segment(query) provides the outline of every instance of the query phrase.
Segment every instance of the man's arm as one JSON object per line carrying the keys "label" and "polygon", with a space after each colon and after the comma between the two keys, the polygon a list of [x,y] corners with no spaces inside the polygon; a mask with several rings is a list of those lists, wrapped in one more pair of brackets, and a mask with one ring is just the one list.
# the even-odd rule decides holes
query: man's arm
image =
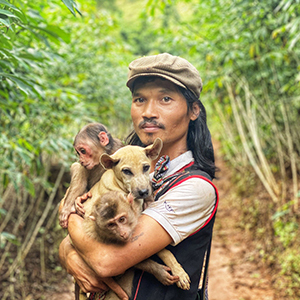
{"label": "man's arm", "polygon": [[62,265],[69,273],[73,275],[80,287],[84,292],[101,292],[108,289],[108,288],[95,273],[92,269],[90,269],[79,255],[71,243],[68,235],[61,243],[59,249],[59,255],[60,261]]}
{"label": "man's arm", "polygon": [[[129,268],[158,252],[172,242],[172,240],[170,236],[160,224],[150,217],[145,215],[141,216],[132,238],[127,244],[123,246],[102,244],[86,236],[82,227],[82,218],[74,214],[69,217],[69,233],[72,239],[72,241],[79,255],[95,273],[100,278],[109,277],[117,275],[122,273]],[[73,264],[72,259],[72,255],[69,255],[71,249],[67,249],[62,244],[60,251],[66,253],[61,258],[63,265],[68,269]]]}

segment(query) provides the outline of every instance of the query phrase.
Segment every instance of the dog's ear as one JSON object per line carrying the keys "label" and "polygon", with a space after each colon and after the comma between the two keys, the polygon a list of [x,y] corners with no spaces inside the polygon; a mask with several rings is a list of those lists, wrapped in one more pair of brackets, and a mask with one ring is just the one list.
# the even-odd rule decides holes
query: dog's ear
{"label": "dog's ear", "polygon": [[150,145],[145,148],[145,152],[147,157],[152,160],[156,159],[159,155],[161,151],[163,144],[162,140],[159,138],[157,138],[152,145]]}
{"label": "dog's ear", "polygon": [[110,169],[112,168],[119,163],[120,159],[115,159],[110,156],[106,153],[103,153],[100,158],[100,162],[104,169]]}

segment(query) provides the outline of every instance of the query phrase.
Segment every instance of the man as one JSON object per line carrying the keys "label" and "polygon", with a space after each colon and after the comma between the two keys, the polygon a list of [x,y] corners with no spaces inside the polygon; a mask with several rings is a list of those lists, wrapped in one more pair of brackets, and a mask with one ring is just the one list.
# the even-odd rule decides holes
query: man
{"label": "man", "polygon": [[[60,249],[60,257],[63,265],[75,277],[81,288],[87,291],[96,291],[106,287],[102,285],[101,278],[115,276],[156,253],[166,247],[172,252],[191,278],[191,287],[189,291],[180,290],[176,285],[164,286],[151,275],[137,271],[134,280],[133,299],[173,299],[196,299],[202,268],[208,259],[214,219],[218,202],[217,190],[211,182],[215,175],[214,156],[210,134],[207,127],[205,109],[199,99],[202,88],[202,82],[197,69],[184,59],[165,53],[153,56],[143,57],[134,61],[129,65],[128,86],[132,93],[131,115],[134,129],[128,140],[131,144],[142,145],[150,145],[158,136],[163,142],[160,163],[169,168],[163,174],[154,173],[155,202],[143,212],[131,242],[122,247],[111,245],[103,245],[89,239],[82,234],[80,217],[72,214],[69,219],[69,231],[77,252],[66,238],[62,243]],[[151,167],[153,172],[157,161],[154,161]],[[200,299],[204,296],[201,290]]]}

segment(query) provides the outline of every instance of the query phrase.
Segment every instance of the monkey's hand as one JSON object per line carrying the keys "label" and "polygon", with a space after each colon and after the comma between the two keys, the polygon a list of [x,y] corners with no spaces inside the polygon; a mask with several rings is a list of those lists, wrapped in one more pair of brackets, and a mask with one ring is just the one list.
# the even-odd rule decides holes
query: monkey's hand
{"label": "monkey's hand", "polygon": [[83,204],[87,199],[92,197],[91,191],[81,196],[76,198],[75,203],[75,209],[76,213],[82,217],[84,217],[85,213],[84,205]]}
{"label": "monkey's hand", "polygon": [[59,223],[62,228],[67,228],[68,226],[68,218],[69,216],[72,212],[73,209],[75,212],[75,208],[72,208],[75,206],[68,207],[70,206],[64,206],[59,213]]}
{"label": "monkey's hand", "polygon": [[179,276],[170,274],[171,270],[172,269],[164,265],[159,265],[159,267],[156,273],[155,271],[153,275],[163,284],[166,285],[171,285],[178,282],[179,280]]}
{"label": "monkey's hand", "polygon": [[67,197],[69,193],[69,189],[68,189],[65,196],[64,197],[61,201],[59,207],[59,223],[62,228],[67,228],[68,226],[68,219],[70,214],[72,213],[76,213],[74,205],[74,201],[70,201],[71,199]]}
{"label": "monkey's hand", "polygon": [[165,264],[171,268],[171,271],[173,275],[178,277],[179,279],[176,283],[178,287],[184,290],[189,290],[190,288],[190,280],[189,276],[178,262],[175,257],[169,250],[165,249],[163,249],[156,254],[162,259]]}
{"label": "monkey's hand", "polygon": [[150,259],[147,259],[136,265],[134,266],[149,273],[150,273],[156,277],[162,284],[167,285],[171,285],[178,282],[180,278],[178,277],[180,276],[170,274],[171,269],[167,266],[158,263]]}

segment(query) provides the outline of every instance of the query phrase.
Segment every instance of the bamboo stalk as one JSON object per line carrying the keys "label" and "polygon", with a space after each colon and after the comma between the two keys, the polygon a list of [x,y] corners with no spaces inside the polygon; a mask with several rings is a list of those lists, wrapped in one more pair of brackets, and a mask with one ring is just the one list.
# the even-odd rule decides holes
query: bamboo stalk
{"label": "bamboo stalk", "polygon": [[[280,105],[283,118],[285,131],[286,135],[288,148],[290,159],[292,174],[293,187],[294,201],[294,205],[293,207],[295,211],[298,210],[299,205],[298,188],[298,181],[297,168],[296,155],[294,149],[291,130],[289,125],[289,121],[285,103],[286,103],[286,100],[284,96],[283,99],[281,106]],[[280,91],[280,82],[277,74],[275,65],[271,64],[272,69],[274,73],[276,80],[275,82],[278,90]]]}
{"label": "bamboo stalk", "polygon": [[12,274],[21,261],[23,261],[26,257],[31,248],[40,229],[49,212],[51,207],[58,188],[59,188],[59,183],[60,185],[65,170],[65,166],[62,166],[59,173],[55,183],[54,187],[48,200],[45,208],[42,215],[39,220],[33,232],[29,241],[26,246],[22,247],[22,251],[19,251],[17,257],[6,273],[4,274],[2,278],[6,278],[11,274]]}
{"label": "bamboo stalk", "polygon": [[239,133],[244,149],[249,160],[251,165],[267,191],[271,197],[273,202],[278,202],[278,199],[273,190],[267,181],[265,177],[257,163],[254,156],[253,155],[249,145],[247,141],[246,135],[244,131],[242,123],[237,108],[235,101],[235,97],[234,97],[232,89],[228,82],[227,84],[226,82],[226,87],[228,92],[232,107],[235,119]]}
{"label": "bamboo stalk", "polygon": [[[9,183],[9,184],[4,193],[2,199],[2,201],[0,201],[0,208],[2,208],[4,203],[5,203],[8,197],[11,196],[14,190],[14,187],[12,183]],[[0,231],[1,233],[1,229]]]}
{"label": "bamboo stalk", "polygon": [[283,102],[281,106],[281,109],[284,122],[286,135],[287,137],[287,141],[290,158],[292,174],[293,185],[294,203],[294,210],[297,211],[299,206],[298,189],[298,184],[297,171],[295,154],[293,146],[293,143],[290,130],[288,118],[286,110],[285,103]]}
{"label": "bamboo stalk", "polygon": [[276,195],[279,195],[279,187],[274,177],[270,167],[266,158],[264,154],[258,134],[257,118],[256,117],[255,111],[252,107],[251,103],[253,98],[255,98],[250,92],[248,83],[246,79],[242,80],[238,79],[238,80],[242,86],[243,90],[245,91],[246,109],[244,108],[240,97],[236,96],[235,99],[238,106],[245,119],[245,123],[252,138],[253,143],[255,150],[260,162],[262,171],[265,175],[266,179]]}

